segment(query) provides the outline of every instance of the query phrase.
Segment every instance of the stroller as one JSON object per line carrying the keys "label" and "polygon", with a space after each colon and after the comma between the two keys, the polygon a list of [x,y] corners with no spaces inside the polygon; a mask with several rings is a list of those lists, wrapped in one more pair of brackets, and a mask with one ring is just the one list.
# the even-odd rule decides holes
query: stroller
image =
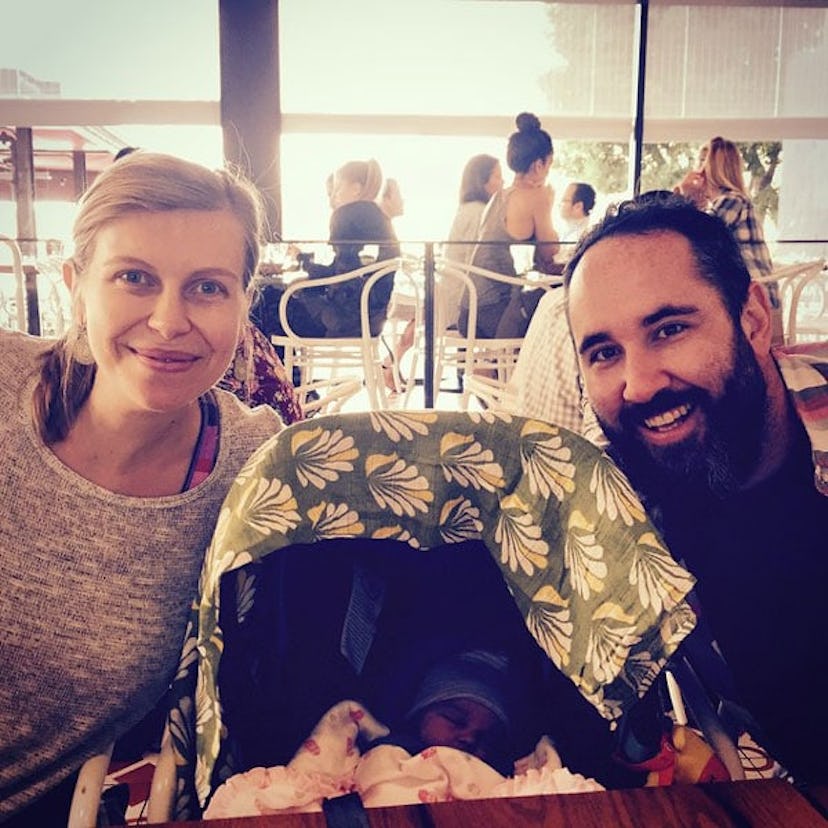
{"label": "stroller", "polygon": [[[525,637],[515,649],[528,658],[540,653],[542,676],[557,684],[558,700],[585,705],[607,729],[641,698],[697,620],[686,599],[694,579],[671,558],[625,478],[601,451],[577,435],[550,424],[495,412],[469,413],[426,411],[332,415],[293,425],[264,444],[248,461],[225,500],[207,556],[174,684],[164,754],[156,774],[150,815],[197,819],[214,790],[231,775],[257,765],[286,761],[328,703],[384,686],[387,705],[402,704],[409,669],[418,658],[417,637],[428,633],[438,648],[482,643],[506,646]],[[381,672],[390,659],[398,669]]]}

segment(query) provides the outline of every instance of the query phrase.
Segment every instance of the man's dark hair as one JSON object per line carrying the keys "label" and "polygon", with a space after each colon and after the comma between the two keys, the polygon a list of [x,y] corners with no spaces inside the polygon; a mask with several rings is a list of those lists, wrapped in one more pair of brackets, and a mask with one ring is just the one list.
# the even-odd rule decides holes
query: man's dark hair
{"label": "man's dark hair", "polygon": [[596,194],[594,188],[589,184],[585,182],[575,182],[572,198],[572,204],[583,203],[584,214],[589,215],[595,204]]}
{"label": "man's dark hair", "polygon": [[735,324],[739,323],[741,312],[747,300],[750,276],[742,258],[739,246],[729,229],[718,217],[703,212],[681,196],[665,195],[655,199],[629,200],[611,206],[603,219],[581,238],[563,272],[564,287],[568,290],[574,272],[586,251],[598,242],[611,237],[644,235],[665,232],[673,232],[684,236],[690,243],[700,275],[718,291]]}

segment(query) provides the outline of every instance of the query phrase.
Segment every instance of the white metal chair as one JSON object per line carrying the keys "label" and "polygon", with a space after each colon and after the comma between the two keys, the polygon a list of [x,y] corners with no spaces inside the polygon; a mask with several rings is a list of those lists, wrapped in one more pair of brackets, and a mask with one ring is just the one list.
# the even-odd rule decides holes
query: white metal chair
{"label": "white metal chair", "polygon": [[[485,405],[494,404],[500,397],[516,365],[523,338],[476,338],[478,306],[477,293],[471,274],[523,288],[538,288],[548,290],[560,283],[560,277],[537,277],[533,275],[509,276],[472,265],[441,259],[435,263],[440,275],[436,288],[435,388],[439,390],[439,384],[446,369],[453,367],[464,373],[461,409],[467,410],[472,393]],[[469,294],[469,310],[466,336],[462,335],[458,330],[445,328],[445,303],[441,301],[441,290],[455,295],[457,280]]]}
{"label": "white metal chair", "polygon": [[22,257],[20,249],[15,240],[5,235],[0,235],[0,243],[10,248],[12,258],[11,273],[14,279],[13,295],[8,295],[4,290],[0,288],[0,328],[8,328],[13,330],[28,331],[27,321],[25,277],[22,264]]}
{"label": "white metal chair", "polygon": [[[367,265],[340,275],[313,279],[297,279],[287,286],[280,300],[279,317],[285,334],[272,337],[274,345],[284,348],[283,362],[290,377],[296,368],[300,378],[296,391],[306,414],[339,412],[344,404],[365,387],[370,408],[376,410],[387,408],[389,401],[382,374],[383,358],[380,335],[371,335],[369,315],[369,301],[371,292],[381,278],[396,271],[395,279],[410,279],[403,266],[402,260],[396,258]],[[351,280],[361,280],[360,305],[360,336],[344,338],[302,336],[291,327],[287,311],[288,303],[303,290],[327,288]],[[419,307],[419,289],[412,283],[413,290]]]}
{"label": "white metal chair", "polygon": [[[825,269],[825,259],[816,259],[779,266],[767,277],[756,279],[760,283],[777,285],[782,306],[784,340],[787,345],[795,344],[806,339],[828,337],[828,325],[825,301],[828,290],[828,273]],[[802,314],[802,299],[810,285],[817,298],[816,313]]]}
{"label": "white metal chair", "polygon": [[67,823],[68,828],[96,828],[103,787],[114,746],[112,742],[105,751],[88,759],[81,768],[75,787]]}

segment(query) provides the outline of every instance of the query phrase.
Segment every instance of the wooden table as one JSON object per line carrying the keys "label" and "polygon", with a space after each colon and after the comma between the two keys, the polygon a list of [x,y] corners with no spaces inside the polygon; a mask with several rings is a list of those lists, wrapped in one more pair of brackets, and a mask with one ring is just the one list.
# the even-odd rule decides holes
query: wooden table
{"label": "wooden table", "polygon": [[[817,828],[828,823],[791,785],[780,780],[765,780],[692,786],[686,785],[593,793],[469,801],[388,808],[366,809],[370,828],[512,828],[523,825],[556,828],[638,828],[642,826],[657,828],[744,828],[756,826],[778,826],[782,828]],[[202,825],[211,828],[326,828],[325,817],[320,813],[264,816],[216,820],[205,823],[167,823],[171,825]]]}

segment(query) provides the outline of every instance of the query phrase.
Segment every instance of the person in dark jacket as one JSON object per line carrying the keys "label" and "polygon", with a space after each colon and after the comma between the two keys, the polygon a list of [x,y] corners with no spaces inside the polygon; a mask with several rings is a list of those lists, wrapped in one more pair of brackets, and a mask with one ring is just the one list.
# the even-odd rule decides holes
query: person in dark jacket
{"label": "person in dark jacket", "polygon": [[[361,256],[364,246],[374,244],[378,246],[377,262],[398,257],[400,249],[390,220],[376,202],[382,181],[382,174],[378,161],[371,159],[367,161],[350,161],[338,169],[334,175],[331,202],[334,207],[330,224],[330,240],[335,254],[332,263],[325,265],[313,262],[308,254],[298,253],[298,258],[311,279],[341,274],[363,267]],[[322,337],[354,337],[360,335],[360,293],[365,276],[363,280],[356,280],[324,288],[301,291],[288,306],[288,319],[295,332],[301,336]],[[385,322],[394,279],[393,271],[382,277],[372,289],[369,301],[370,333],[375,336],[380,333]]]}

